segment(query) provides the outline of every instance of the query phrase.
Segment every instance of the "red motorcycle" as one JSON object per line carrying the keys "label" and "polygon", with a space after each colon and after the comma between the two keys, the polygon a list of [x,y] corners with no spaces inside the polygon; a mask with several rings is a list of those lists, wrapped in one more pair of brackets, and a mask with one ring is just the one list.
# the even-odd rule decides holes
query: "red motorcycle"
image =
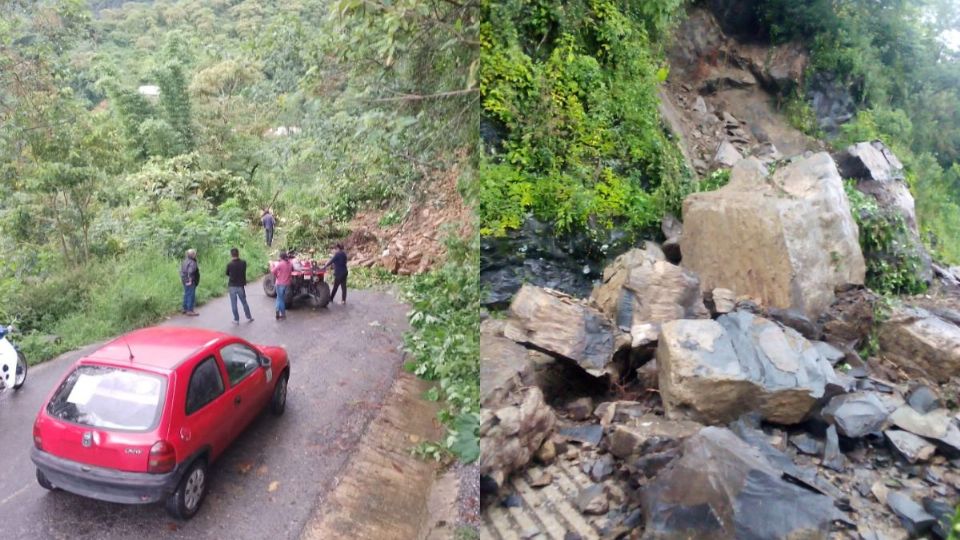
{"label": "red motorcycle", "polygon": [[[292,307],[297,303],[303,301],[309,301],[313,306],[321,308],[327,306],[331,300],[330,287],[324,280],[325,272],[322,268],[322,263],[314,259],[297,257],[293,251],[288,252],[293,269],[291,276],[291,282],[286,291],[284,301],[287,307]],[[268,297],[276,298],[276,288],[275,277],[272,273],[279,261],[270,261],[270,272],[263,281],[264,292]]]}

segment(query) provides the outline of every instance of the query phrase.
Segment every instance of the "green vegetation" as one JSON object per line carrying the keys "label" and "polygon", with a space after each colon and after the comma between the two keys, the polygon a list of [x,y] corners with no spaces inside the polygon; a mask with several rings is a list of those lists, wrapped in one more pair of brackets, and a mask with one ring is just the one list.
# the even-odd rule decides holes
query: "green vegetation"
{"label": "green vegetation", "polygon": [[[945,0],[921,2],[851,0],[798,2],[787,0],[764,0],[758,5],[759,24],[774,41],[800,40],[811,49],[811,64],[807,81],[817,72],[834,75],[850,92],[861,109],[855,119],[842,127],[841,133],[831,142],[837,149],[859,141],[880,139],[893,149],[906,167],[909,182],[917,203],[917,217],[924,241],[938,259],[954,264],[960,263],[960,146],[960,52],[950,49],[943,40],[944,31],[959,29],[960,14],[955,3]],[[807,108],[790,100],[786,112],[794,125],[811,134]]]}
{"label": "green vegetation", "polygon": [[[32,361],[151,322],[176,309],[180,301],[179,262],[186,248],[197,248],[202,272],[199,301],[223,292],[222,266],[232,245],[239,247],[254,273],[265,270],[267,258],[259,228],[260,208],[272,205],[279,220],[275,249],[316,247],[322,251],[348,234],[350,221],[360,209],[410,208],[436,174],[470,161],[479,110],[477,5],[469,2],[325,0],[157,0],[149,3],[111,0],[7,0],[0,26],[0,272],[0,321],[16,320],[24,333],[19,339]],[[422,374],[438,378],[451,405],[450,425],[472,431],[462,420],[471,393],[445,381],[479,362],[476,351],[460,347],[459,366],[448,369],[436,362]],[[446,303],[431,304],[426,284],[413,296],[421,316],[432,321],[449,316]],[[416,350],[433,348],[430,327],[416,324],[409,341]],[[440,269],[437,285],[469,287],[477,279]],[[392,281],[395,277],[361,269],[353,277],[355,286]],[[387,213],[381,226],[400,223],[403,212]],[[453,324],[443,330],[457,334],[470,326]]]}
{"label": "green vegetation", "polygon": [[922,261],[919,254],[911,250],[910,232],[903,218],[899,213],[882,210],[873,197],[862,193],[855,188],[854,183],[848,181],[845,186],[846,192],[851,205],[851,210],[859,229],[859,240],[866,263],[866,284],[873,290],[883,295],[898,294],[917,294],[926,290],[926,284],[921,278]]}
{"label": "green vegetation", "polygon": [[436,448],[442,448],[452,452],[465,462],[475,461],[479,456],[479,324],[480,289],[479,284],[479,238],[474,238],[471,242],[452,237],[448,242],[448,260],[441,268],[430,273],[414,277],[407,288],[407,295],[412,307],[410,322],[413,330],[406,338],[406,348],[412,357],[406,368],[424,378],[438,381],[438,391],[429,397],[445,399],[447,405],[440,418],[452,428],[450,434],[439,447],[429,446],[422,451],[437,456]]}
{"label": "green vegetation", "polygon": [[953,516],[950,528],[948,532],[948,540],[960,540],[960,506],[958,506]]}
{"label": "green vegetation", "polygon": [[616,225],[637,232],[657,225],[666,211],[677,213],[683,196],[693,188],[676,143],[670,139],[659,122],[657,86],[667,75],[659,45],[684,3],[680,0],[632,3],[613,0],[535,1],[482,2],[480,81],[485,122],[503,136],[495,152],[481,160],[480,233],[495,236],[520,225],[529,213],[561,230],[607,229]]}

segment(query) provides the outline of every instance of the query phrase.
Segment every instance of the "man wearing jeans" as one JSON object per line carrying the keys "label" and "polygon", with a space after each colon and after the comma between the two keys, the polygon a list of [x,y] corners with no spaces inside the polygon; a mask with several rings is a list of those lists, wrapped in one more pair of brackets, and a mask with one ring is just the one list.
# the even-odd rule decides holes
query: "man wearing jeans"
{"label": "man wearing jeans", "polygon": [[246,318],[249,323],[254,321],[251,315],[245,294],[246,276],[246,262],[239,258],[239,252],[237,248],[231,248],[230,252],[232,259],[227,265],[226,270],[226,276],[228,276],[228,288],[234,326],[239,324],[239,315],[237,307],[237,299],[239,299],[243,307]]}
{"label": "man wearing jeans", "polygon": [[287,252],[280,253],[280,260],[271,272],[275,276],[276,299],[276,320],[285,320],[285,294],[287,289],[291,282],[292,267]]}
{"label": "man wearing jeans", "polygon": [[275,219],[269,208],[263,210],[262,222],[265,232],[265,236],[266,244],[268,247],[272,246],[272,240],[274,235]]}
{"label": "man wearing jeans", "polygon": [[335,252],[332,258],[323,268],[325,270],[333,265],[335,275],[333,288],[331,294],[331,301],[335,299],[338,288],[342,287],[341,305],[346,303],[348,270],[347,267],[347,256],[341,243],[337,243]]}
{"label": "man wearing jeans", "polygon": [[184,290],[182,311],[185,315],[192,316],[200,315],[194,311],[196,289],[199,283],[200,275],[197,261],[196,260],[196,250],[192,249],[188,249],[186,253],[186,259],[181,263],[180,275]]}

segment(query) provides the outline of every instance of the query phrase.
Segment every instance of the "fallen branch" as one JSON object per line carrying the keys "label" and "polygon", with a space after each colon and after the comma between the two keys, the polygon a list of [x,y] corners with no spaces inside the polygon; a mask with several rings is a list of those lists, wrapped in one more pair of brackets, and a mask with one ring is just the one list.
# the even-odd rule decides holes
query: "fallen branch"
{"label": "fallen branch", "polygon": [[478,92],[478,88],[468,88],[459,90],[443,92],[432,94],[423,95],[419,94],[406,94],[393,97],[369,99],[362,100],[375,103],[382,102],[409,101],[419,101],[437,99],[441,99],[471,94]]}

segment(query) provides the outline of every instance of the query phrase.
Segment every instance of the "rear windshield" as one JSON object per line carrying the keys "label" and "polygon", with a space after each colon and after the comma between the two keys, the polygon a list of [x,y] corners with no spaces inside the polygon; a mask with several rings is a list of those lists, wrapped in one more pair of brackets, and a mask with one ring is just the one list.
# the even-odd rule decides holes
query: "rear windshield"
{"label": "rear windshield", "polygon": [[93,427],[129,431],[146,431],[154,428],[159,419],[165,388],[165,378],[145,372],[103,366],[81,365],[66,378],[48,404],[47,411],[51,416],[69,422]]}

